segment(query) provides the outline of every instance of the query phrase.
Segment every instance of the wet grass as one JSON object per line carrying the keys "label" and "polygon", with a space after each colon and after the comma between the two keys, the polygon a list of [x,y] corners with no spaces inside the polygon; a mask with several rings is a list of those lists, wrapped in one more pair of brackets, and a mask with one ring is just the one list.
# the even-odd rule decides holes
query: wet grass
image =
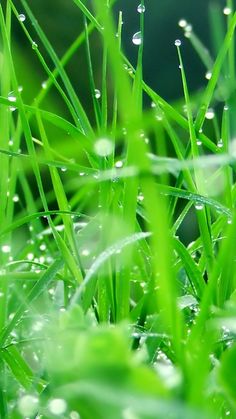
{"label": "wet grass", "polygon": [[[235,199],[235,65],[234,34],[236,22],[232,1],[228,1],[222,21],[220,9],[211,9],[212,29],[215,56],[211,55],[185,20],[179,22],[187,41],[191,43],[206,69],[206,79],[199,94],[190,93],[182,54],[183,46],[181,40],[174,40],[183,89],[183,97],[173,105],[153,91],[143,80],[143,49],[145,45],[145,3],[139,5],[140,29],[132,40],[137,52],[137,66],[133,67],[122,50],[122,12],[117,16],[112,13],[113,1],[94,1],[91,10],[80,0],[74,0],[75,12],[83,16],[84,28],[63,56],[59,57],[26,0],[21,0],[20,10],[9,0],[6,7],[0,6],[1,50],[0,143],[0,265],[0,418],[128,418],[223,418],[236,416],[235,372],[236,358],[235,242],[236,232]],[[44,71],[45,77],[32,102],[25,100],[34,85],[21,86],[17,75],[22,72],[12,37],[12,27],[20,26],[27,42],[32,48],[32,57]],[[89,113],[65,68],[82,47],[86,47]],[[93,33],[99,38],[101,67],[97,73],[94,57]],[[150,104],[149,108],[143,106],[144,95]],[[192,241],[185,239],[189,233]]]}

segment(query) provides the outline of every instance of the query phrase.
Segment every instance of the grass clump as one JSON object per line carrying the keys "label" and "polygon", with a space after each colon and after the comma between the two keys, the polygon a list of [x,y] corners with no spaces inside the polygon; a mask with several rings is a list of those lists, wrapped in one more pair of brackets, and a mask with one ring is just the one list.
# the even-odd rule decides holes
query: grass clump
{"label": "grass clump", "polygon": [[[7,418],[140,418],[223,418],[236,416],[235,370],[236,360],[235,238],[236,233],[235,198],[235,146],[234,101],[235,67],[234,35],[236,19],[231,0],[226,4],[227,28],[215,28],[221,21],[218,9],[211,9],[212,28],[215,57],[211,56],[187,22],[182,19],[179,23],[206,69],[206,82],[200,93],[190,95],[180,39],[175,41],[184,96],[177,104],[168,103],[147,85],[143,78],[143,49],[145,45],[145,1],[139,5],[140,27],[132,41],[138,52],[135,69],[131,64],[122,49],[122,12],[117,17],[113,10],[116,1],[94,0],[90,8],[83,0],[73,0],[75,13],[83,18],[84,28],[62,58],[58,56],[27,1],[21,0],[19,11],[13,0],[8,0],[5,7],[0,4],[1,53],[0,142],[0,265],[0,418]],[[12,36],[15,25],[20,25],[26,41],[32,48],[31,54],[41,67],[45,77],[32,101],[26,99],[38,83],[21,87],[22,61],[17,58],[17,49]],[[84,104],[65,68],[83,46],[87,55],[88,105]],[[101,67],[98,75],[94,62],[93,33],[99,38]],[[194,224],[196,232],[189,240],[186,236]],[[144,96],[152,106],[148,109],[143,106]]]}

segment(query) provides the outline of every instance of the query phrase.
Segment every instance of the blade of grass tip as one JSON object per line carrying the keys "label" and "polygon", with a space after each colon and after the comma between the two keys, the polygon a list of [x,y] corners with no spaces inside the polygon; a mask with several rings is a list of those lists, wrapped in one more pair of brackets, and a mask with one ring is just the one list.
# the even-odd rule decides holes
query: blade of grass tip
{"label": "blade of grass tip", "polygon": [[94,75],[91,56],[89,37],[88,31],[87,20],[85,16],[84,17],[85,38],[86,51],[88,64],[88,69],[90,88],[95,116],[96,123],[98,131],[99,132],[100,132],[101,124],[101,112],[100,105],[98,100],[100,96],[100,93],[98,89],[96,89],[94,79]]}
{"label": "blade of grass tip", "polygon": [[200,300],[204,291],[205,287],[205,283],[201,273],[197,265],[183,244],[178,239],[174,238],[174,248],[177,252],[182,261],[183,265],[182,265],[185,270],[187,274],[194,293],[199,300]]}
{"label": "blade of grass tip", "polygon": [[[188,89],[186,77],[182,58],[180,50],[181,41],[177,40],[175,42],[177,49],[181,71],[181,75],[182,79],[184,94],[187,111],[187,115],[188,119],[191,149],[191,153],[193,158],[197,160],[199,153],[194,125],[190,99]],[[211,270],[213,262],[213,248],[209,228],[207,221],[206,213],[205,209],[201,208],[201,211],[197,211],[197,217],[202,240],[208,263],[208,269]],[[198,169],[194,169],[194,174],[196,186],[200,193],[204,192],[204,184],[202,172]]]}
{"label": "blade of grass tip", "polygon": [[236,13],[233,14],[228,30],[223,43],[220,49],[213,68],[211,77],[204,92],[201,106],[196,118],[195,123],[195,128],[197,132],[201,129],[204,121],[206,112],[210,104],[217,83],[219,78],[222,67],[233,38],[236,24]]}
{"label": "blade of grass tip", "polygon": [[60,76],[65,87],[72,104],[77,115],[80,126],[85,135],[87,135],[93,138],[94,135],[93,130],[87,116],[73,87],[58,57],[48,39],[43,31],[39,25],[27,3],[25,0],[20,0],[29,17],[33,25],[48,54],[52,60],[54,64],[58,69]]}

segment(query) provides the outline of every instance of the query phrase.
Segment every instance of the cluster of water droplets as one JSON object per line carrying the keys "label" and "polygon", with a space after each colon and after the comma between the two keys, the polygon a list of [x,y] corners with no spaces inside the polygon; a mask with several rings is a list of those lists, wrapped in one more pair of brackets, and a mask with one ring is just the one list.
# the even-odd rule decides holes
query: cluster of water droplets
{"label": "cluster of water droplets", "polygon": [[188,23],[185,19],[180,19],[178,23],[179,27],[183,29],[184,31],[184,35],[186,38],[190,38],[192,33],[192,25]]}
{"label": "cluster of water droplets", "polygon": [[[39,397],[35,394],[24,394],[19,397],[17,404],[17,409],[22,417],[27,418],[32,417],[39,418],[43,417],[39,414],[37,414],[40,406],[40,402]],[[66,400],[62,398],[52,398],[47,402],[46,408],[49,414],[58,417],[62,417],[66,414],[68,418],[73,419],[80,419],[80,416],[78,412],[74,410],[68,412],[68,406]]]}
{"label": "cluster of water droplets", "polygon": [[94,91],[94,95],[96,99],[100,99],[101,95],[101,93],[99,89],[95,89]]}
{"label": "cluster of water droplets", "polygon": [[[142,35],[141,31],[139,31],[135,33],[134,34],[132,38],[132,40],[133,44],[138,46],[142,44],[143,38],[142,40]],[[137,8],[137,12],[141,14],[145,12],[145,10],[146,10],[144,5],[143,4],[139,4]]]}
{"label": "cluster of water droplets", "polygon": [[15,94],[12,90],[12,92],[9,92],[8,97],[8,101],[12,103],[11,104],[9,107],[9,110],[12,112],[16,110],[16,107],[13,105],[16,103],[17,99]]}

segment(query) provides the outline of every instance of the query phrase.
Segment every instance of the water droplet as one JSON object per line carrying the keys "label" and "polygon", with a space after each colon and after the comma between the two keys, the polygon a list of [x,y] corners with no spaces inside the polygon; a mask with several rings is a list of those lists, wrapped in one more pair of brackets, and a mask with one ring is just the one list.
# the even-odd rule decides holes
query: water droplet
{"label": "water droplet", "polygon": [[211,71],[207,71],[205,75],[205,78],[208,80],[210,80],[212,76],[212,72]]}
{"label": "water droplet", "polygon": [[223,111],[228,111],[229,110],[229,106],[227,105],[225,105],[223,109],[225,110]]}
{"label": "water droplet", "polygon": [[138,198],[138,199],[140,202],[144,200],[144,197],[142,193],[140,193],[137,198]]}
{"label": "water droplet", "polygon": [[38,48],[38,44],[37,43],[33,41],[32,44],[32,48],[33,50],[37,50]]}
{"label": "water droplet", "polygon": [[116,168],[121,168],[123,166],[123,162],[120,160],[116,162],[115,165]]}
{"label": "water droplet", "polygon": [[8,95],[8,100],[11,102],[16,102],[16,95],[15,97],[14,92],[10,92]]}
{"label": "water droplet", "polygon": [[199,139],[197,139],[196,142],[197,145],[200,146],[202,145],[202,141]]}
{"label": "water droplet", "polygon": [[220,148],[222,148],[224,144],[223,145],[223,140],[221,139],[219,139],[217,143],[217,147]]}
{"label": "water droplet", "polygon": [[89,256],[90,254],[90,253],[89,249],[83,249],[81,253],[83,256]]}
{"label": "water droplet", "polygon": [[190,38],[192,33],[192,26],[191,24],[187,24],[187,25],[184,29],[185,33],[184,31],[184,35],[186,38]]}
{"label": "water droplet", "polygon": [[132,38],[132,41],[134,45],[141,45],[142,43],[142,36],[141,31],[139,31],[135,33]]}
{"label": "water droplet", "polygon": [[32,253],[28,253],[27,255],[27,259],[30,261],[32,261],[34,258],[34,254]]}
{"label": "water droplet", "polygon": [[11,252],[11,246],[6,244],[4,245],[2,245],[1,249],[3,253],[5,253],[6,254]]}
{"label": "water droplet", "polygon": [[41,84],[42,89],[46,89],[47,87],[47,81],[43,81]]}
{"label": "water droplet", "polygon": [[99,99],[101,97],[101,93],[99,89],[95,89],[94,91],[94,95],[96,99]]}
{"label": "water droplet", "polygon": [[21,85],[17,87],[19,88],[17,89],[20,94],[23,90],[23,86]]}
{"label": "water droplet", "polygon": [[143,4],[139,4],[137,8],[138,13],[140,13],[140,14],[145,12],[145,6]]}
{"label": "water droplet", "polygon": [[206,119],[210,120],[214,118],[215,117],[215,113],[213,109],[211,108],[209,108],[206,113],[205,115]]}
{"label": "water droplet", "polygon": [[55,415],[63,415],[65,412],[67,408],[67,405],[65,400],[63,399],[57,398],[50,400],[48,407],[51,413]]}
{"label": "water droplet", "polygon": [[42,243],[39,248],[40,248],[41,251],[45,251],[46,250],[46,246],[45,243]]}
{"label": "water droplet", "polygon": [[232,13],[232,9],[229,7],[225,7],[223,10],[223,14],[226,15],[230,15]]}
{"label": "water droplet", "polygon": [[177,45],[177,47],[181,46],[181,40],[177,39],[176,39],[174,43],[176,47]]}
{"label": "water droplet", "polygon": [[18,403],[18,409],[22,417],[30,416],[31,417],[37,412],[38,408],[39,401],[37,397],[33,395],[25,395],[19,399],[17,405]]}
{"label": "water droplet", "polygon": [[9,140],[8,144],[9,144],[10,147],[12,147],[14,143],[13,144],[13,140]]}
{"label": "water droplet", "polygon": [[24,22],[26,20],[26,16],[23,14],[19,14],[18,17],[19,21]]}
{"label": "water droplet", "polygon": [[179,27],[184,28],[187,26],[187,21],[184,19],[180,19],[178,23]]}
{"label": "water droplet", "polygon": [[67,168],[65,167],[61,167],[61,171],[64,172],[68,171],[67,170]]}
{"label": "water droplet", "polygon": [[16,194],[15,194],[12,199],[14,200],[12,201],[16,203],[17,202],[19,202],[19,196]]}
{"label": "water droplet", "polygon": [[103,157],[110,156],[108,155],[112,154],[114,148],[113,144],[110,139],[104,138],[100,138],[95,142],[94,147],[95,153],[100,156]]}
{"label": "water droplet", "polygon": [[202,210],[204,207],[205,206],[201,203],[200,202],[196,202],[195,205],[195,209],[198,210]]}

